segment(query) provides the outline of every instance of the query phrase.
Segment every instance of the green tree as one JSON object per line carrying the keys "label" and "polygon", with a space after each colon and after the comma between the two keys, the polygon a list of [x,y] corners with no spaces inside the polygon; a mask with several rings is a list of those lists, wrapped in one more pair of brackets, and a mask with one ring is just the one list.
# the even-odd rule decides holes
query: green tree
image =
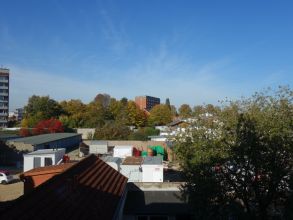
{"label": "green tree", "polygon": [[60,121],[62,122],[65,127],[74,128],[82,127],[84,126],[84,122],[86,107],[87,106],[80,101],[82,100],[71,100],[67,101],[63,101],[59,104],[63,107],[64,113],[63,115],[59,117]]}
{"label": "green tree", "polygon": [[84,116],[84,127],[92,128],[101,127],[105,125],[105,120],[106,110],[102,104],[103,103],[95,102],[90,102],[86,107],[85,113]]}
{"label": "green tree", "polygon": [[145,128],[140,128],[136,131],[130,134],[129,137],[130,140],[138,140],[145,141],[150,139],[147,137],[152,136],[159,135],[160,131],[161,130],[158,130],[152,127],[143,127]]}
{"label": "green tree", "polygon": [[196,105],[198,106],[194,106],[193,111],[193,116],[196,116],[197,117],[204,113],[205,113],[205,109],[204,106],[200,105]]}
{"label": "green tree", "polygon": [[171,110],[172,118],[179,116],[178,115],[176,107],[173,105],[171,105]]}
{"label": "green tree", "polygon": [[161,125],[165,125],[171,122],[172,120],[172,115],[171,111],[168,106],[161,104],[160,105],[156,105],[151,109],[149,117],[149,124],[154,126]]}
{"label": "green tree", "polygon": [[96,95],[96,96],[94,100],[94,102],[101,104],[104,108],[108,107],[110,103],[111,98],[110,95],[106,94],[100,94]]}
{"label": "green tree", "polygon": [[107,123],[102,127],[96,128],[95,134],[94,135],[95,139],[106,140],[127,140],[129,135],[130,135],[130,129],[126,126],[121,124],[110,122],[108,123]]}
{"label": "green tree", "polygon": [[232,216],[239,218],[253,218],[266,219],[280,213],[292,191],[290,181],[292,173],[293,163],[293,92],[287,88],[281,88],[274,93],[269,90],[264,93],[256,93],[253,97],[233,102],[223,108],[215,117],[198,117],[193,130],[184,137],[178,137],[176,151],[187,181],[183,186],[183,190],[190,203],[195,206],[195,216],[199,219],[211,219],[228,218]]}
{"label": "green tree", "polygon": [[179,116],[183,118],[188,118],[192,116],[192,111],[191,107],[187,104],[182,104],[179,109]]}
{"label": "green tree", "polygon": [[137,106],[135,102],[129,100],[127,108],[128,116],[128,125],[132,125],[138,127],[142,127],[146,125],[147,119],[146,113]]}
{"label": "green tree", "polygon": [[113,120],[116,120],[119,114],[122,110],[123,109],[123,105],[119,100],[118,102],[115,98],[111,98],[110,101],[108,109],[109,113],[110,113]]}
{"label": "green tree", "polygon": [[59,103],[52,99],[48,96],[39,96],[33,95],[33,96],[29,98],[28,103],[24,108],[25,112],[25,118],[26,118],[28,122],[28,126],[31,127],[35,125],[41,120],[53,118],[58,118],[63,112],[63,110]]}
{"label": "green tree", "polygon": [[211,104],[207,104],[205,107],[205,112],[211,114],[218,114],[218,113],[220,110],[221,109],[217,106],[215,106]]}

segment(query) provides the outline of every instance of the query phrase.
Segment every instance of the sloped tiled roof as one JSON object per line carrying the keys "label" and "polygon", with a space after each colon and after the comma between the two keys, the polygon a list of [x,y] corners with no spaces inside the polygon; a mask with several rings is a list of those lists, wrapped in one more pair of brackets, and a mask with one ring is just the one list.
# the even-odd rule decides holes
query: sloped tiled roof
{"label": "sloped tiled roof", "polygon": [[17,199],[13,205],[0,214],[0,219],[51,219],[72,219],[113,219],[116,211],[119,204],[127,183],[127,178],[111,167],[93,154],[88,157],[73,165],[62,173],[53,177],[33,190],[33,191]]}
{"label": "sloped tiled roof", "polygon": [[38,175],[42,175],[50,173],[60,173],[66,170],[71,167],[74,163],[68,162],[70,163],[64,163],[64,164],[48,166],[40,167],[35,168],[27,171],[21,174],[20,173],[20,177],[33,176]]}

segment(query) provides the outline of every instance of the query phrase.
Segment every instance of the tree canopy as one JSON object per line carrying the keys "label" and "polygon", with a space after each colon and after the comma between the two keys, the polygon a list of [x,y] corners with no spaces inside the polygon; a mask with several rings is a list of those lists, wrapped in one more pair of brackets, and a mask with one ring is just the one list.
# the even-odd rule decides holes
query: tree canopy
{"label": "tree canopy", "polygon": [[229,103],[212,115],[198,116],[196,122],[185,137],[178,137],[176,151],[187,181],[182,188],[189,202],[194,205],[195,214],[197,218],[209,219],[230,218],[230,217],[267,219],[272,216],[283,217],[286,202],[291,194],[290,182],[292,177],[293,155],[293,92],[287,88],[281,88],[277,91],[268,90],[261,93],[256,93],[253,97]]}
{"label": "tree canopy", "polygon": [[172,114],[170,109],[167,105],[159,104],[161,105],[156,105],[150,110],[149,123],[151,125],[166,125],[166,124],[171,122],[172,120]]}
{"label": "tree canopy", "polygon": [[183,104],[179,107],[178,111],[179,109],[179,116],[183,118],[188,118],[192,116],[192,111],[191,107],[187,104]]}
{"label": "tree canopy", "polygon": [[59,103],[48,96],[39,96],[33,95],[33,96],[29,98],[28,103],[25,107],[25,117],[27,121],[28,126],[32,127],[41,120],[53,118],[58,118],[63,112],[63,110]]}

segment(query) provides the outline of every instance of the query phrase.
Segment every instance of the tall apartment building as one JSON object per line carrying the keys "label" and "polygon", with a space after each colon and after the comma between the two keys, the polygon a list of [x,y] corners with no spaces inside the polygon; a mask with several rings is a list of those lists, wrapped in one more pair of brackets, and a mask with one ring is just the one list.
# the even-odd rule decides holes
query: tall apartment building
{"label": "tall apartment building", "polygon": [[160,98],[153,97],[149,96],[139,96],[135,97],[135,102],[139,107],[141,109],[145,110],[150,111],[155,105],[160,104]]}
{"label": "tall apartment building", "polygon": [[9,69],[1,68],[0,69],[0,127],[7,127],[8,118],[9,102]]}

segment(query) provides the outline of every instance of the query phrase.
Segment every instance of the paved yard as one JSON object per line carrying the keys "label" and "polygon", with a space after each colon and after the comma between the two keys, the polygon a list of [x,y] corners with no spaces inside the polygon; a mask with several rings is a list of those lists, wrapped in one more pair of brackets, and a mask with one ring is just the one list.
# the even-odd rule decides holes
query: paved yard
{"label": "paved yard", "polygon": [[13,183],[12,183],[5,185],[0,184],[0,202],[5,201],[13,200],[17,198],[23,194],[23,182],[22,182],[18,179]]}

